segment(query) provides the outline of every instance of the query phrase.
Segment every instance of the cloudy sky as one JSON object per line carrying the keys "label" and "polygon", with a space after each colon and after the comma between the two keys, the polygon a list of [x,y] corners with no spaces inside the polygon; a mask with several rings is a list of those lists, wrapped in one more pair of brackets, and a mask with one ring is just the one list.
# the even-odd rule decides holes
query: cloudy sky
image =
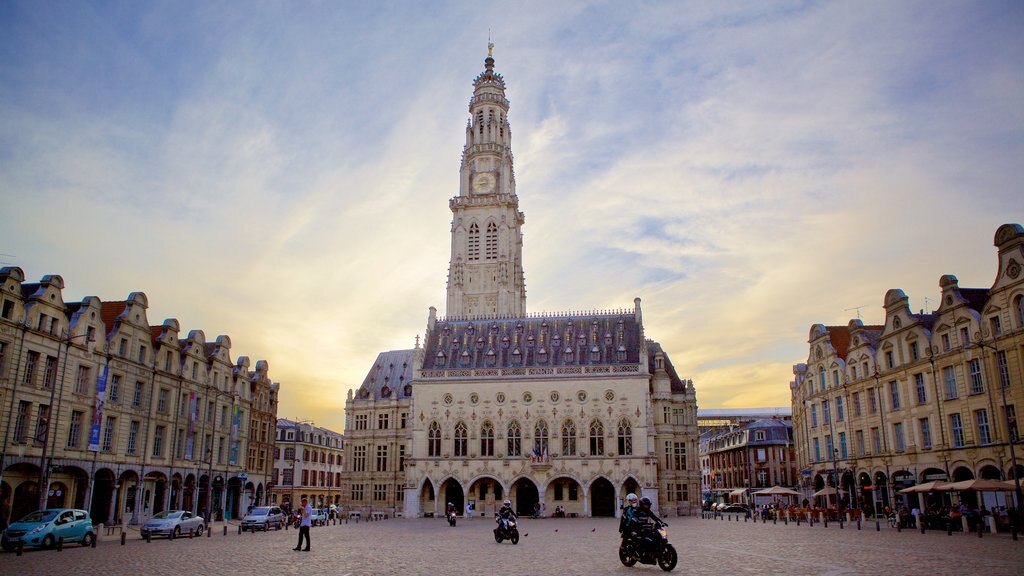
{"label": "cloudy sky", "polygon": [[432,305],[444,313],[450,218],[447,200],[458,192],[458,173],[472,79],[482,70],[490,33],[497,69],[507,80],[520,207],[526,214],[524,259],[530,312],[628,307],[642,297],[647,335],[663,343],[682,375],[695,380],[700,407],[787,406],[792,365],[807,358],[806,338],[812,323],[844,324],[859,312],[866,323],[879,322],[886,289],[903,288],[916,308],[934,309],[941,274],[957,274],[963,287],[989,287],[995,275],[994,231],[1002,223],[1023,221],[1020,171],[1024,153],[1024,2],[443,2],[47,2],[0,2],[0,263],[23,267],[30,282],[57,273],[66,279],[65,299],[124,300],[132,290],[148,294],[151,324],[177,317],[184,329],[231,335],[234,355],[267,360],[282,389],[279,413],[341,430],[346,391],[359,385],[379,351],[412,347]]}

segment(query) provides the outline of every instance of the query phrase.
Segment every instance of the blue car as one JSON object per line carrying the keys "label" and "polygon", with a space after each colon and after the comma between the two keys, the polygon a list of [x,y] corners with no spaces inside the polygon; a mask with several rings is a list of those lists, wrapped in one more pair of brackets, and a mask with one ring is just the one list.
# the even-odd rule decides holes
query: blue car
{"label": "blue car", "polygon": [[61,537],[65,543],[77,542],[84,546],[91,546],[96,537],[93,525],[86,510],[56,508],[35,511],[13,523],[0,535],[0,546],[7,551],[14,551],[22,541],[26,547],[53,548]]}

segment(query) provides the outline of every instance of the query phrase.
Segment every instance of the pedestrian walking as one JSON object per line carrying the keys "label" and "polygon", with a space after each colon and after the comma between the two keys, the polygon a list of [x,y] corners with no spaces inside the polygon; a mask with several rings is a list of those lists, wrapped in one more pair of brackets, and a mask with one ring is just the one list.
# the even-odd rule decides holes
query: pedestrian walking
{"label": "pedestrian walking", "polygon": [[[296,551],[310,551],[310,538],[309,533],[312,521],[312,507],[308,502],[307,498],[303,497],[301,501],[301,517],[298,540],[298,545],[293,549]],[[303,537],[306,540],[305,548],[302,548]]]}

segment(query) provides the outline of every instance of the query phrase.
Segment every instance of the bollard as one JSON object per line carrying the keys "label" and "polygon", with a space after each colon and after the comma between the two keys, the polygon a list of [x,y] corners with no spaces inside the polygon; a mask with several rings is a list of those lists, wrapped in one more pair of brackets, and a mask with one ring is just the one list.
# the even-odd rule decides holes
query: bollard
{"label": "bollard", "polygon": [[172,530],[169,534],[167,539],[172,540],[176,539],[176,530]]}
{"label": "bollard", "polygon": [[189,532],[189,539],[193,539],[194,535],[194,529],[190,529]]}
{"label": "bollard", "polygon": [[826,528],[828,527],[828,521],[827,516],[824,516],[823,519],[823,527]]}
{"label": "bollard", "polygon": [[57,550],[58,552],[62,552],[64,544],[64,539],[65,538],[62,537],[58,538],[57,546]]}
{"label": "bollard", "polygon": [[24,549],[24,541],[19,541],[16,553],[16,556],[22,556]]}
{"label": "bollard", "polygon": [[226,524],[223,528],[223,536],[226,536],[227,534],[228,528]]}
{"label": "bollard", "polygon": [[788,515],[784,516],[784,525],[787,525],[788,527]]}
{"label": "bollard", "polygon": [[800,524],[801,518],[799,514],[796,517],[796,521],[798,527]]}
{"label": "bollard", "polygon": [[923,515],[918,517],[918,522],[920,529],[921,534],[925,533],[926,528]]}
{"label": "bollard", "polygon": [[97,539],[95,533],[91,539],[90,546],[92,548],[96,548],[98,537]]}
{"label": "bollard", "polygon": [[146,533],[144,537],[147,543],[149,543],[151,540],[151,535],[150,533]]}
{"label": "bollard", "polygon": [[947,520],[947,535],[950,536],[952,535],[952,522],[951,520]]}
{"label": "bollard", "polygon": [[208,526],[206,532],[207,539],[208,537],[209,539],[212,535],[212,528]]}
{"label": "bollard", "polygon": [[242,527],[240,524],[238,527],[238,532],[237,532],[240,536],[242,533]]}
{"label": "bollard", "polygon": [[978,526],[978,537],[979,539],[983,537],[984,527],[983,521],[979,521]]}
{"label": "bollard", "polygon": [[876,531],[880,531],[880,521],[876,516],[876,522],[875,520],[876,526]]}
{"label": "bollard", "polygon": [[857,519],[857,530],[861,530],[861,520],[859,516]]}
{"label": "bollard", "polygon": [[844,529],[844,523],[841,517],[839,520],[839,525],[840,529]]}
{"label": "bollard", "polygon": [[126,533],[122,531],[121,536],[120,542],[123,547],[126,543]]}

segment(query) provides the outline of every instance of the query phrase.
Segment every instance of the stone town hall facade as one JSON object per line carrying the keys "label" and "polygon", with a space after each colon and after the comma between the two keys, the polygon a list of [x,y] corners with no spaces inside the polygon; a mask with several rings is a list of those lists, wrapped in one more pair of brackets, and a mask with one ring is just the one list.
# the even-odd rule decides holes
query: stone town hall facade
{"label": "stone town hall facade", "polygon": [[489,53],[484,71],[475,78],[461,166],[459,194],[448,202],[453,215],[446,318],[441,318],[431,306],[424,341],[413,349],[381,352],[358,391],[350,392],[346,406],[346,472],[343,505],[349,509],[411,517],[443,513],[446,501],[463,510],[471,501],[477,514],[490,514],[508,497],[521,514],[540,506],[548,515],[561,505],[569,515],[612,516],[618,513],[620,500],[630,491],[649,496],[664,515],[685,514],[700,500],[695,391],[692,381],[680,379],[661,345],[645,338],[639,297],[631,309],[559,313],[527,313],[522,255],[524,214],[518,208],[505,83]]}

